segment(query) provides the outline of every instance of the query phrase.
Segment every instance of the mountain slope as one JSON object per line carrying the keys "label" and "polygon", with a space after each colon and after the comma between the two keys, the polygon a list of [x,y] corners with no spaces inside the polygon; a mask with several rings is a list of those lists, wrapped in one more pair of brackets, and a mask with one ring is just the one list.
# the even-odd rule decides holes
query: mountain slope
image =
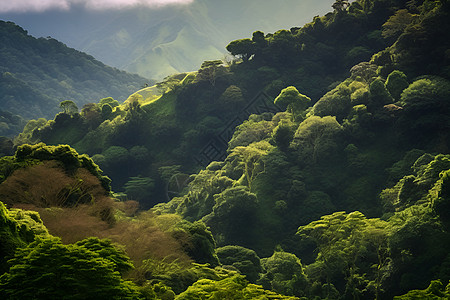
{"label": "mountain slope", "polygon": [[[127,17],[122,15],[100,29],[93,35],[87,37],[85,43],[80,45],[80,49],[92,54],[108,64],[120,67],[128,71],[138,73],[150,78],[161,78],[175,73],[195,70],[200,66],[202,61],[222,57],[225,53],[224,48],[229,41],[247,35],[256,30],[274,30],[281,27],[289,27],[310,21],[311,10],[323,12],[330,8],[332,1],[326,1],[319,3],[312,1],[296,1],[288,0],[261,5],[258,1],[236,1],[226,2],[214,0],[215,1],[196,1],[190,6],[154,11],[150,10],[138,12],[137,17],[132,18],[131,14],[136,13],[131,11]],[[114,56],[104,51],[105,48],[116,48]],[[125,55],[131,49],[132,55]],[[116,44],[120,39],[121,45]]]}
{"label": "mountain slope", "polygon": [[184,6],[170,6],[156,9],[142,7],[119,11],[97,11],[93,12],[73,9],[73,11],[51,12],[40,14],[16,14],[0,15],[0,18],[11,20],[27,29],[35,36],[52,36],[70,46],[90,54],[106,64],[151,78],[160,80],[169,75],[198,69],[204,60],[221,58],[226,52],[225,47],[229,41],[247,36],[257,30],[272,32],[279,29],[302,25],[311,20],[312,16],[322,14],[330,10],[333,1],[295,0],[266,1],[262,4],[259,0],[230,1],[210,0],[196,0],[192,4]]}
{"label": "mountain slope", "polygon": [[107,66],[86,54],[70,48],[54,39],[48,38],[41,38],[37,39],[27,34],[27,32],[13,23],[0,21],[0,73],[2,77],[0,101],[3,109],[27,118],[51,117],[59,110],[58,106],[60,102],[67,99],[72,100],[81,108],[84,104],[97,101],[102,98],[110,96],[122,101],[126,99],[128,95],[139,89],[147,80],[137,75],[130,74]]}
{"label": "mountain slope", "polygon": [[[113,179],[127,196],[145,205],[168,199],[140,216],[155,216],[162,223],[146,221],[146,226],[156,224],[169,230],[196,263],[222,264],[247,276],[248,280],[280,294],[311,299],[390,299],[414,289],[402,298],[446,298],[445,285],[450,277],[450,129],[449,18],[449,1],[358,0],[302,27],[266,35],[256,32],[251,39],[232,41],[229,48],[237,59],[225,67],[221,61],[206,61],[197,72],[175,75],[152,87],[145,88],[132,95],[123,105],[102,103],[81,114],[59,113],[53,121],[27,128],[32,137],[50,143],[70,143],[83,152],[94,154],[93,158]],[[240,298],[258,294],[242,290],[244,285],[221,277],[189,276],[177,261],[163,255],[144,261],[140,274],[146,274],[139,282],[159,290],[173,289],[177,299],[190,299],[202,295]],[[0,187],[19,174],[9,174],[12,166],[22,167],[20,157],[28,153],[37,158],[45,154],[28,145],[20,148],[15,156],[1,159],[5,180]],[[194,175],[183,174],[195,169],[197,150],[206,157],[207,166]],[[135,236],[146,237],[145,231],[128,231],[134,243]],[[187,226],[178,230],[172,226],[182,219]],[[140,245],[128,249],[152,253]],[[395,35],[387,35],[398,21]],[[135,226],[140,217],[130,217]],[[73,162],[64,154],[64,162]],[[193,233],[193,240],[184,233]],[[84,132],[74,132],[84,126]]]}

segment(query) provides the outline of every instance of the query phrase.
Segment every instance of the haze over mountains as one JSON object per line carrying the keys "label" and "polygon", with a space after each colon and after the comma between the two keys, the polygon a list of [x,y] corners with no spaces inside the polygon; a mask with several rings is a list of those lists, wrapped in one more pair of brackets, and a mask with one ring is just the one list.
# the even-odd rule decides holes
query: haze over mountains
{"label": "haze over mountains", "polygon": [[223,57],[226,52],[225,47],[231,40],[250,36],[253,31],[273,32],[283,28],[299,27],[311,20],[311,16],[323,14],[331,10],[332,1],[297,0],[265,1],[263,6],[259,0],[249,0],[241,1],[197,0],[189,4],[155,8],[145,7],[136,7],[125,10],[91,10],[87,8],[73,7],[69,10],[54,10],[42,13],[22,13],[12,12],[0,14],[0,19],[13,21],[35,36],[51,36],[77,49],[92,55],[97,59],[107,64],[148,78],[161,79],[168,75],[180,72],[196,70],[204,60],[217,59]]}
{"label": "haze over mountains", "polygon": [[[268,31],[260,28],[228,43],[227,50],[237,59],[224,63],[216,60],[203,62],[198,71],[175,74],[153,85],[151,80],[110,67],[83,52],[70,48],[53,38],[34,38],[15,23],[0,21],[0,299],[143,299],[147,300],[238,299],[318,300],[323,299],[450,299],[450,91],[450,0],[336,0],[330,13],[315,18],[300,28]],[[189,37],[182,49],[188,54],[188,42],[207,52],[202,33],[215,34],[237,22],[230,18],[215,26],[224,10],[239,7],[242,13],[233,15],[238,21],[249,13],[240,1],[223,2],[213,12],[171,7],[180,14],[166,15],[167,6],[154,16],[161,54],[165,38]],[[121,28],[110,7],[140,4],[150,6],[171,3],[203,3],[198,0],[11,0],[0,1],[0,11],[61,9],[60,17],[77,18],[72,10],[91,11],[99,30],[109,25],[112,33]],[[73,30],[87,27],[89,14],[82,13]],[[126,33],[119,36],[132,55],[133,40]],[[40,117],[24,124],[27,113]],[[149,30],[140,36],[141,41],[151,40]],[[128,9],[129,24],[138,23]],[[105,42],[104,52],[114,52]],[[53,110],[57,115],[44,118]]]}
{"label": "haze over mountains", "polygon": [[51,118],[60,111],[59,102],[66,100],[74,101],[81,109],[86,103],[96,102],[105,97],[113,97],[122,102],[132,93],[141,88],[145,83],[149,83],[148,79],[107,66],[87,54],[68,47],[55,39],[47,38],[41,38],[37,39],[27,34],[25,30],[11,22],[0,22],[0,135],[14,135],[22,130],[24,119]]}

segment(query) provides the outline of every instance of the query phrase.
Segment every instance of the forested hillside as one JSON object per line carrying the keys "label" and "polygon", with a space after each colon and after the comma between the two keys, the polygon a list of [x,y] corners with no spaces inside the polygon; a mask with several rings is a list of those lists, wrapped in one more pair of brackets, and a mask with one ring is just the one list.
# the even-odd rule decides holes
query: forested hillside
{"label": "forested hillside", "polygon": [[[222,58],[227,51],[223,48],[229,40],[244,36],[255,29],[274,28],[274,24],[284,24],[296,21],[301,24],[306,23],[310,18],[309,11],[323,11],[333,2],[328,0],[319,2],[310,0],[297,1],[289,0],[280,1],[276,3],[268,2],[261,5],[260,1],[251,0],[241,1],[198,0],[187,6],[175,9],[144,10],[138,13],[136,18],[134,10],[125,15],[121,15],[103,25],[95,32],[90,34],[80,46],[81,48],[97,57],[102,57],[107,64],[117,66],[130,72],[141,74],[146,77],[160,79],[173,74],[197,69],[203,60],[207,59]],[[113,53],[109,51],[104,51],[105,47],[116,49]]]}
{"label": "forested hillside", "polygon": [[[123,101],[132,93],[149,81],[137,75],[130,74],[107,66],[88,55],[67,47],[63,44],[51,38],[41,38],[37,39],[27,34],[27,32],[13,23],[0,21],[0,77],[1,75],[0,86],[1,93],[0,98],[2,117],[9,113],[28,119],[43,117],[52,117],[60,110],[58,106],[61,101],[71,100],[81,107],[87,103],[111,96],[119,100]],[[22,128],[9,131],[4,126],[11,124],[16,125],[15,123],[2,120],[1,135],[21,132]]]}
{"label": "forested hillside", "polygon": [[[311,16],[322,14],[328,11],[333,1],[297,0],[265,1],[263,6],[260,0],[229,1],[215,0],[201,0],[189,1],[164,1],[161,6],[152,1],[140,1],[141,5],[137,6],[128,1],[124,1],[129,7],[124,10],[117,10],[112,7],[92,11],[89,7],[73,11],[49,11],[39,14],[26,14],[18,12],[4,13],[0,12],[0,19],[10,20],[30,31],[33,36],[51,36],[78,50],[88,53],[108,65],[149,78],[161,80],[167,76],[177,73],[196,70],[204,60],[222,58],[226,52],[225,46],[231,40],[247,36],[256,30],[273,31],[282,28],[302,25],[310,21]],[[93,1],[98,7],[107,6],[108,0],[100,2]],[[91,1],[82,1],[81,6]]]}
{"label": "forested hillside", "polygon": [[[229,51],[242,59],[225,63],[220,60],[205,62],[198,72],[175,75],[153,87],[149,87],[134,94],[127,102],[116,108],[106,119],[100,113],[103,103],[99,103],[81,112],[81,118],[76,115],[70,118],[62,116],[49,123],[38,122],[26,127],[17,143],[41,141],[50,144],[68,143],[80,152],[90,154],[113,180],[113,190],[124,192],[126,183],[141,175],[155,184],[146,186],[146,197],[147,207],[164,200],[167,182],[173,174],[163,175],[160,169],[170,167],[174,172],[191,173],[215,159],[224,158],[234,128],[254,113],[275,112],[282,110],[272,102],[284,87],[296,86],[298,90],[312,98],[313,103],[348,76],[350,68],[360,62],[369,59],[374,53],[385,48],[388,43],[382,38],[380,27],[394,10],[390,11],[384,7],[375,7],[374,11],[362,16],[356,13],[330,14],[321,18],[317,17],[313,22],[300,29],[282,30],[272,34],[255,32],[252,38],[231,42],[228,47]],[[352,21],[358,24],[348,32],[344,31]],[[31,140],[23,140],[25,136],[33,136]],[[123,163],[132,167],[124,169]],[[89,114],[89,110],[95,110],[95,114]]]}
{"label": "forested hillside", "polygon": [[[90,266],[99,270],[95,287],[107,297],[155,299],[365,299],[443,299],[449,298],[450,196],[450,3],[446,1],[358,0],[351,3],[339,0],[333,4],[333,11],[304,26],[267,34],[257,31],[251,37],[230,42],[226,49],[236,58],[232,61],[205,61],[197,72],[174,75],[155,85],[137,91],[122,104],[110,97],[85,106],[79,113],[70,104],[52,120],[31,120],[16,140],[16,155],[0,158],[0,199],[8,208],[1,207],[1,235],[8,241],[0,251],[5,259],[1,260],[0,295],[11,298],[28,297],[36,289],[59,295],[64,292],[50,281],[44,283],[33,277],[49,256],[57,255],[61,261],[44,270],[48,279],[63,271],[58,265],[81,267],[68,272],[67,284],[84,287],[90,286],[83,271]],[[75,296],[89,297],[85,290],[73,288]],[[40,178],[55,178],[45,186]],[[30,288],[17,288],[26,281]]]}

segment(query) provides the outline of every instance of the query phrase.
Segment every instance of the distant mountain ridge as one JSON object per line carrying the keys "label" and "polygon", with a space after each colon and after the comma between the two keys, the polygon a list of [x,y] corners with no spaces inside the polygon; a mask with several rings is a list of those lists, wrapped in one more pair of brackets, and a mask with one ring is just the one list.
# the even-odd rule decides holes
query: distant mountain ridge
{"label": "distant mountain ridge", "polygon": [[[213,1],[197,0],[192,5],[175,8],[156,10],[143,10],[137,13],[137,18],[131,18],[135,11],[130,11],[115,18],[94,33],[86,37],[86,41],[79,47],[84,51],[88,52],[106,63],[150,78],[161,79],[168,75],[198,69],[204,60],[222,58],[226,52],[225,47],[230,40],[247,36],[256,30],[269,30],[273,28],[282,28],[291,20],[291,26],[300,26],[311,20],[310,6],[315,6],[321,12],[331,9],[332,0],[319,3],[310,0],[302,1],[287,0],[261,4],[257,1]],[[127,31],[131,27],[135,28],[136,32]],[[105,47],[114,51],[105,53]],[[123,43],[128,38],[130,43]],[[288,13],[290,10],[296,13]]]}
{"label": "distant mountain ridge", "polygon": [[59,103],[64,100],[73,100],[80,108],[85,104],[91,102],[98,102],[99,99],[110,96],[122,102],[132,93],[149,81],[145,78],[110,67],[96,60],[91,56],[71,48],[53,38],[41,38],[37,39],[29,35],[25,30],[11,22],[0,21],[0,92],[0,99],[1,109],[26,118],[53,117],[55,113],[59,111]]}
{"label": "distant mountain ridge", "polygon": [[[331,6],[334,1],[294,0],[264,1],[264,6],[259,0],[231,1],[207,0],[196,0],[189,6],[171,6],[157,9],[143,8],[142,7],[123,11],[87,12],[50,12],[47,19],[42,15],[23,16],[19,15],[11,16],[12,20],[29,30],[35,35],[52,36],[75,48],[90,54],[104,63],[148,78],[159,79],[177,73],[197,70],[203,61],[221,58],[226,54],[225,46],[232,40],[250,36],[252,32],[257,30],[272,32],[282,28],[288,29],[299,26],[311,21],[311,16],[322,14],[332,10]],[[55,20],[52,25],[50,20]]]}

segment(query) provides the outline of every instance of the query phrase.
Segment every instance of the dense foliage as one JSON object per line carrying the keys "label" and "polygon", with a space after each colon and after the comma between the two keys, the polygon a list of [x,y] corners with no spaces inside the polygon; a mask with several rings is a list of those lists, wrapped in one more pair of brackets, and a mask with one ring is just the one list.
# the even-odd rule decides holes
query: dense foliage
{"label": "dense foliage", "polygon": [[[2,116],[8,118],[8,114],[18,115],[26,119],[44,117],[48,118],[53,116],[58,110],[57,106],[59,102],[68,99],[74,100],[80,106],[98,99],[110,96],[123,101],[132,93],[149,80],[107,66],[84,53],[72,49],[52,38],[34,38],[21,28],[13,23],[0,21],[0,59],[2,63],[0,67],[0,86],[1,94],[0,101],[2,109]],[[13,119],[8,122],[1,121],[7,124],[0,127],[0,135],[10,135],[19,133],[23,128],[13,128],[18,125],[18,120]],[[7,125],[11,128],[2,128]]]}
{"label": "dense foliage", "polygon": [[[227,50],[241,59],[227,66],[220,61],[206,61],[198,72],[175,75],[158,84],[135,93],[123,105],[109,98],[85,106],[79,114],[70,101],[61,103],[62,112],[52,120],[39,119],[29,122],[15,142],[21,145],[14,156],[1,158],[1,196],[9,206],[21,206],[41,182],[34,178],[43,173],[67,180],[68,187],[77,179],[83,192],[87,173],[104,183],[101,171],[88,156],[80,155],[68,146],[27,145],[41,141],[51,144],[68,143],[80,152],[88,153],[112,178],[113,199],[90,191],[90,201],[44,202],[60,194],[60,189],[49,189],[32,203],[51,233],[74,245],[64,245],[57,239],[24,237],[17,231],[4,230],[12,241],[5,251],[11,263],[0,281],[11,295],[17,291],[14,281],[35,266],[19,260],[33,248],[38,259],[52,249],[61,253],[62,264],[74,255],[83,255],[83,263],[99,263],[99,279],[112,282],[105,291],[132,297],[171,299],[374,299],[447,298],[450,275],[450,141],[450,81],[448,53],[448,16],[450,7],[447,1],[358,0],[353,2],[335,1],[334,11],[300,28],[265,35],[255,31],[253,38],[231,42]],[[262,111],[251,111],[252,95],[272,95]],[[106,237],[122,245],[136,268],[130,271],[129,260],[108,241],[87,238],[91,236]],[[94,205],[104,197],[101,208],[107,207],[110,218],[105,218]],[[205,150],[219,152],[202,161],[196,155]],[[18,184],[28,187],[27,193],[18,193]],[[138,212],[139,203],[143,208],[153,207],[149,210]],[[32,214],[36,223],[41,224],[36,214]],[[125,201],[129,196],[140,202]],[[81,263],[71,259],[69,266]],[[13,212],[4,209],[6,217]],[[74,284],[85,284],[82,278]],[[200,169],[196,162],[207,165]],[[103,193],[110,190],[103,184]]]}

